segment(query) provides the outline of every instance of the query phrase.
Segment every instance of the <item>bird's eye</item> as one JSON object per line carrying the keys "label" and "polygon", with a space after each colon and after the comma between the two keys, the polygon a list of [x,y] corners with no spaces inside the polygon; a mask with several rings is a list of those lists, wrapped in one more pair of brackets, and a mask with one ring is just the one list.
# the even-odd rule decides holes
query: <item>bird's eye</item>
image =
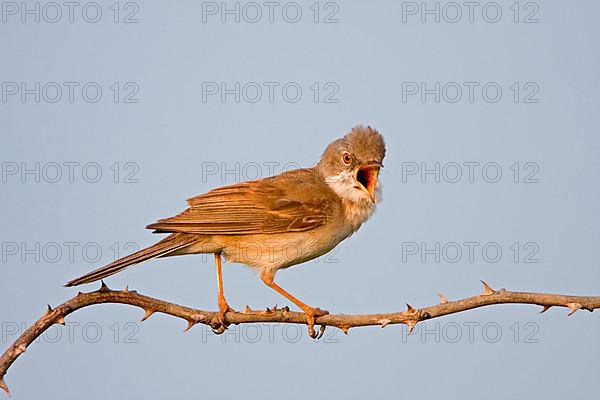
{"label": "bird's eye", "polygon": [[352,157],[348,152],[344,152],[342,158],[344,163],[348,165],[352,162]]}

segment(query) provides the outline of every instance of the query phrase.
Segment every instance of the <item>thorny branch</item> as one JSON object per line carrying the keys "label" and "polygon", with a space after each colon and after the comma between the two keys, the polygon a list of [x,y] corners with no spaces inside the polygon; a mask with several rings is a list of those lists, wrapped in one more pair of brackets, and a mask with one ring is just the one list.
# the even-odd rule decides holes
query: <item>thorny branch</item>
{"label": "thorny branch", "polygon": [[[514,303],[540,305],[543,313],[553,306],[570,308],[569,316],[581,309],[591,311],[600,307],[600,296],[577,296],[524,292],[514,292],[503,289],[494,290],[483,280],[483,294],[455,301],[449,301],[439,293],[440,303],[433,306],[417,309],[407,304],[407,309],[403,312],[380,314],[356,315],[325,315],[317,318],[315,322],[321,326],[319,333],[321,337],[327,326],[335,327],[347,334],[350,328],[368,326],[379,326],[383,328],[393,324],[407,324],[410,333],[419,322],[426,320],[490,305]],[[4,377],[8,369],[33,341],[54,324],[65,324],[65,317],[78,309],[96,304],[109,303],[126,304],[139,307],[145,311],[142,322],[158,311],[187,321],[187,327],[184,332],[199,323],[210,326],[217,334],[224,331],[217,312],[198,310],[142,295],[130,290],[116,291],[110,289],[103,283],[99,290],[88,293],[81,293],[52,310],[49,304],[46,313],[23,333],[0,357],[0,387],[10,396]],[[288,307],[255,311],[247,307],[244,312],[227,312],[224,317],[226,324],[265,323],[280,323],[307,324],[305,313],[289,311]]]}

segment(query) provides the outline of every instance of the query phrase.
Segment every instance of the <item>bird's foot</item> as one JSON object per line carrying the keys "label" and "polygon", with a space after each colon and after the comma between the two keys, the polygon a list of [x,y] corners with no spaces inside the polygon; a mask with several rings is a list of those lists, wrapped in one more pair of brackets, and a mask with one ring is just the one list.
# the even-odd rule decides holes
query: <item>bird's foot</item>
{"label": "bird's foot", "polygon": [[224,315],[228,312],[237,312],[232,308],[230,307],[224,298],[219,298],[218,300],[219,310],[216,316],[216,322],[211,326],[214,334],[221,334],[225,332],[230,324],[226,320]]}
{"label": "bird's foot", "polygon": [[323,326],[318,334],[314,328],[316,318],[329,314],[329,312],[325,310],[322,310],[318,308],[309,308],[304,310],[307,319],[308,331],[310,338],[317,339],[321,337],[324,331]]}

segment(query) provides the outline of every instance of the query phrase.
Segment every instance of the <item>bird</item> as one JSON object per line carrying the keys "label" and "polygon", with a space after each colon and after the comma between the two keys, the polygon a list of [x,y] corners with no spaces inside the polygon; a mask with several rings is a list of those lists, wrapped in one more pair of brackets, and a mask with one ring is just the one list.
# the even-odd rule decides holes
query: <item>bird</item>
{"label": "bird", "polygon": [[379,176],[386,150],[384,138],[377,130],[369,126],[357,125],[342,137],[330,143],[315,166],[292,170],[273,176],[216,188],[198,196],[188,199],[188,208],[175,216],[159,220],[147,226],[153,233],[168,234],[163,240],[68,282],[64,286],[71,287],[100,280],[151,259],[192,254],[214,254],[217,279],[218,322],[226,330],[226,312],[233,312],[224,295],[222,272],[222,261],[244,264],[255,270],[265,284],[293,303],[305,313],[310,337],[316,337],[314,326],[317,318],[328,314],[328,311],[307,305],[274,282],[277,271],[314,259],[327,253],[359,229],[372,215],[381,198]]}

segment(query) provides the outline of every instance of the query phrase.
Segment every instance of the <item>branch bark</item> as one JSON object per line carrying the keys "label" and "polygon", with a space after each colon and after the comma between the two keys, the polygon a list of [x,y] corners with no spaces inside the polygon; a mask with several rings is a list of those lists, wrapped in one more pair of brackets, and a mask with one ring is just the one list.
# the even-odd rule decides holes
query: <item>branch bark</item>
{"label": "branch bark", "polygon": [[[335,327],[347,334],[349,329],[354,327],[375,326],[385,327],[394,324],[407,324],[410,333],[419,322],[485,306],[500,304],[530,304],[542,306],[543,313],[553,306],[570,308],[569,316],[581,309],[591,311],[600,307],[600,296],[578,296],[525,292],[514,292],[503,289],[493,290],[486,282],[482,281],[484,290],[480,295],[454,301],[449,301],[439,293],[440,303],[433,306],[416,309],[407,304],[407,308],[404,312],[360,315],[327,315],[316,318],[316,323],[321,326],[320,337],[327,326]],[[10,397],[10,392],[4,380],[7,370],[35,339],[54,324],[64,324],[66,316],[81,308],[96,304],[111,303],[125,304],[140,307],[145,311],[142,321],[159,312],[186,320],[188,324],[184,332],[199,323],[211,326],[216,333],[223,333],[224,329],[219,320],[218,313],[214,311],[204,311],[183,306],[146,296],[130,290],[116,291],[110,289],[103,283],[99,290],[88,293],[81,293],[52,310],[48,304],[48,309],[44,315],[25,331],[16,340],[0,357],[0,386]],[[305,313],[289,311],[288,307],[254,311],[247,307],[244,312],[227,312],[224,317],[226,324],[264,323],[282,323],[307,324]]]}

